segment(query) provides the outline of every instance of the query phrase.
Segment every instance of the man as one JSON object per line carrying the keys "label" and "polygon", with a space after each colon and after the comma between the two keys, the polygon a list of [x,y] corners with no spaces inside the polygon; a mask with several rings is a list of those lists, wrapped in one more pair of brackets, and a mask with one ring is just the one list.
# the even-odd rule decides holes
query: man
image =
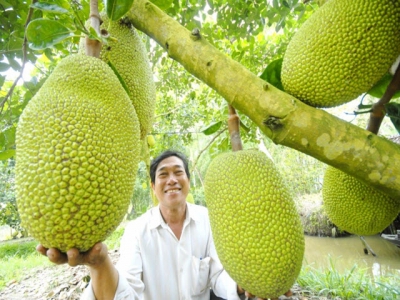
{"label": "man", "polygon": [[173,300],[184,299],[210,299],[210,287],[217,297],[230,300],[239,300],[237,285],[229,276],[223,268],[217,256],[211,232],[207,209],[203,207],[187,203],[186,198],[189,192],[190,184],[190,175],[186,157],[179,152],[165,151],[152,162],[150,170],[151,185],[154,192],[159,201],[159,205],[153,208],[137,219],[128,224],[121,241],[120,252],[120,258],[115,268],[107,252],[107,247],[102,243],[97,243],[92,249],[85,253],[79,253],[76,248],[69,250],[65,256],[56,249],[46,249],[42,246],[38,245],[38,251],[47,256],[54,263],[69,263],[72,267],[83,263],[89,267],[91,278],[91,283],[82,295],[82,299],[144,299],[148,300],[163,299]]}

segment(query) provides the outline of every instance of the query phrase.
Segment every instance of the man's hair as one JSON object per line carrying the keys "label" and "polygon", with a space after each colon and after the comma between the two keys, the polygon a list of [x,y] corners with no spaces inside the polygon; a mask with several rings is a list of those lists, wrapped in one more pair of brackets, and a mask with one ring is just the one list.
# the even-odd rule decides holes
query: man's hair
{"label": "man's hair", "polygon": [[154,159],[152,161],[150,167],[150,172],[151,182],[155,184],[155,177],[157,168],[160,162],[165,159],[169,157],[174,156],[178,158],[183,162],[185,171],[188,178],[189,180],[190,178],[189,168],[188,165],[188,161],[186,157],[183,153],[177,151],[171,150],[166,150],[160,154]]}

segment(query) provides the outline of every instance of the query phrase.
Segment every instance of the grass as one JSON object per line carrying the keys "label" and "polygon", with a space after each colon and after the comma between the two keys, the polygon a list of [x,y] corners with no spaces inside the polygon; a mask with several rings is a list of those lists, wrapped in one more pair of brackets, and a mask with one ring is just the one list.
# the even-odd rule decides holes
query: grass
{"label": "grass", "polygon": [[377,300],[391,300],[400,299],[399,277],[395,275],[376,278],[372,278],[367,274],[367,270],[358,269],[356,264],[349,270],[343,273],[339,272],[336,268],[331,258],[329,260],[329,267],[322,270],[314,268],[311,266],[303,266],[299,276],[296,281],[302,288],[304,294],[323,296],[329,299],[342,299]]}
{"label": "grass", "polygon": [[51,263],[44,259],[40,254],[36,252],[36,248],[37,242],[33,240],[27,241],[20,241],[4,242],[0,244],[0,290],[5,287],[6,284],[12,281],[17,281],[21,279],[26,271],[38,267],[51,265]]}
{"label": "grass", "polygon": [[[25,272],[34,268],[52,266],[53,264],[36,251],[37,241],[33,240],[14,240],[0,243],[0,290],[4,288],[6,284],[13,281],[17,281],[17,282],[23,278]],[[119,247],[119,242],[124,230],[124,227],[120,227],[110,235],[105,242],[109,250],[115,249]]]}

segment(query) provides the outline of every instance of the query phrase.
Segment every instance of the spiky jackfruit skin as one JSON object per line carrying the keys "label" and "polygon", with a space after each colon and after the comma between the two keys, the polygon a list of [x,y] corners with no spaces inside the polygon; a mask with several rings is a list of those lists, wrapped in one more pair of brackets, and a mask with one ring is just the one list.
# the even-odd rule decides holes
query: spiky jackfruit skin
{"label": "spiky jackfruit skin", "polygon": [[139,123],[134,109],[128,96],[112,70],[100,59],[83,55],[72,55],[60,61],[45,83],[24,109],[18,124],[16,136],[16,194],[18,209],[23,225],[33,237],[46,247],[55,247],[64,252],[73,247],[85,252],[98,241],[103,241],[120,223],[128,208],[132,194],[140,155],[139,150]]}
{"label": "spiky jackfruit skin", "polygon": [[329,166],[326,170],[324,177],[322,192],[323,196],[323,205],[328,216],[333,223],[341,229],[353,234],[362,235],[371,235],[376,234],[384,230],[396,217],[400,211],[400,206],[398,201],[390,197],[375,189],[354,177],[347,174],[333,167]]}
{"label": "spiky jackfruit skin", "polygon": [[[139,119],[141,130],[141,138],[143,141],[152,128],[156,102],[156,93],[154,80],[146,50],[142,41],[135,28],[128,22],[123,19],[111,23],[104,11],[101,15],[102,21],[101,29],[106,29],[115,40],[109,40],[108,44],[103,44],[100,55],[100,58],[107,63],[110,62],[117,71],[125,83]],[[85,54],[85,48],[84,39],[82,39],[80,45],[80,52]],[[85,25],[90,26],[89,20]]]}
{"label": "spiky jackfruit skin", "polygon": [[321,7],[307,20],[293,37],[289,43],[283,59],[281,77],[285,91],[302,101],[314,107],[334,107],[350,101],[367,91],[386,73],[400,52],[400,1],[386,0],[330,0]]}
{"label": "spiky jackfruit skin", "polygon": [[221,154],[212,161],[207,170],[205,178],[205,195],[210,217],[211,226],[217,252],[222,264],[230,276],[244,289],[261,298],[276,298],[288,291],[294,283],[300,271],[304,252],[304,238],[301,222],[296,210],[295,205],[273,163],[264,153],[254,150],[243,150],[234,152]]}

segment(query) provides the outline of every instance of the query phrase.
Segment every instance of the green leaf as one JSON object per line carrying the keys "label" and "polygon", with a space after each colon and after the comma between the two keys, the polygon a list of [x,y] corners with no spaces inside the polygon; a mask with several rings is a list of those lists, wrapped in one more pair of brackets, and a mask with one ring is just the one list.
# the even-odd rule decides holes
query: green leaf
{"label": "green leaf", "polygon": [[398,132],[399,134],[400,132],[400,103],[389,103],[385,105],[386,109],[386,113],[389,118]]}
{"label": "green leaf", "polygon": [[13,7],[10,3],[4,0],[0,0],[0,5],[3,6],[4,10],[4,11],[8,9]]}
{"label": "green leaf", "polygon": [[10,65],[9,64],[0,62],[0,72],[3,72],[7,71],[10,67]]}
{"label": "green leaf", "polygon": [[[5,81],[5,76],[1,75],[0,76],[0,89],[1,89]],[[0,101],[1,103],[1,99]]]}
{"label": "green leaf", "polygon": [[204,133],[206,135],[210,135],[214,133],[221,127],[222,123],[222,121],[221,121],[214,123],[210,125],[205,129],[200,132]]}
{"label": "green leaf", "polygon": [[281,79],[281,71],[283,58],[280,58],[270,63],[261,75],[260,78],[275,86],[277,88],[283,91],[283,87]]}
{"label": "green leaf", "polygon": [[16,129],[14,126],[10,126],[9,128],[0,133],[0,143],[1,149],[3,146],[6,150],[7,149],[14,147],[15,143],[15,135]]}
{"label": "green leaf", "polygon": [[44,11],[53,13],[58,14],[64,14],[69,12],[68,10],[55,4],[51,4],[46,2],[37,2],[35,3],[30,5],[30,7]]}
{"label": "green leaf", "polygon": [[15,58],[8,54],[6,56],[10,66],[12,66],[10,67],[16,71],[20,71],[21,67],[21,66]]}
{"label": "green leaf", "polygon": [[166,10],[172,6],[173,2],[173,0],[151,0],[152,3],[160,8],[160,9],[165,11]]}
{"label": "green leaf", "polygon": [[[388,72],[370,89],[367,93],[372,96],[381,99],[384,94],[393,77],[393,75],[392,75]],[[397,91],[392,98],[393,99],[400,97],[400,91]]]}
{"label": "green leaf", "polygon": [[8,149],[10,150],[6,150],[2,152],[0,152],[0,160],[4,160],[3,161],[8,159],[14,156],[15,156],[15,150],[13,149]]}
{"label": "green leaf", "polygon": [[250,131],[250,128],[247,126],[240,120],[240,127],[247,133],[251,132]]}
{"label": "green leaf", "polygon": [[52,47],[56,44],[60,43],[61,41],[74,35],[72,32],[58,21],[46,19],[35,19],[28,24],[26,32],[27,40],[28,38],[30,48],[34,50],[41,50]]}
{"label": "green leaf", "polygon": [[125,15],[130,9],[132,7],[133,1],[134,0],[107,0],[105,1],[106,13],[110,20],[114,21],[119,19]]}
{"label": "green leaf", "polygon": [[127,85],[124,80],[121,76],[118,71],[115,67],[111,62],[110,60],[108,63],[108,64],[111,68],[118,78],[125,91],[126,91],[129,97],[131,97],[131,94],[129,88],[128,89]]}

